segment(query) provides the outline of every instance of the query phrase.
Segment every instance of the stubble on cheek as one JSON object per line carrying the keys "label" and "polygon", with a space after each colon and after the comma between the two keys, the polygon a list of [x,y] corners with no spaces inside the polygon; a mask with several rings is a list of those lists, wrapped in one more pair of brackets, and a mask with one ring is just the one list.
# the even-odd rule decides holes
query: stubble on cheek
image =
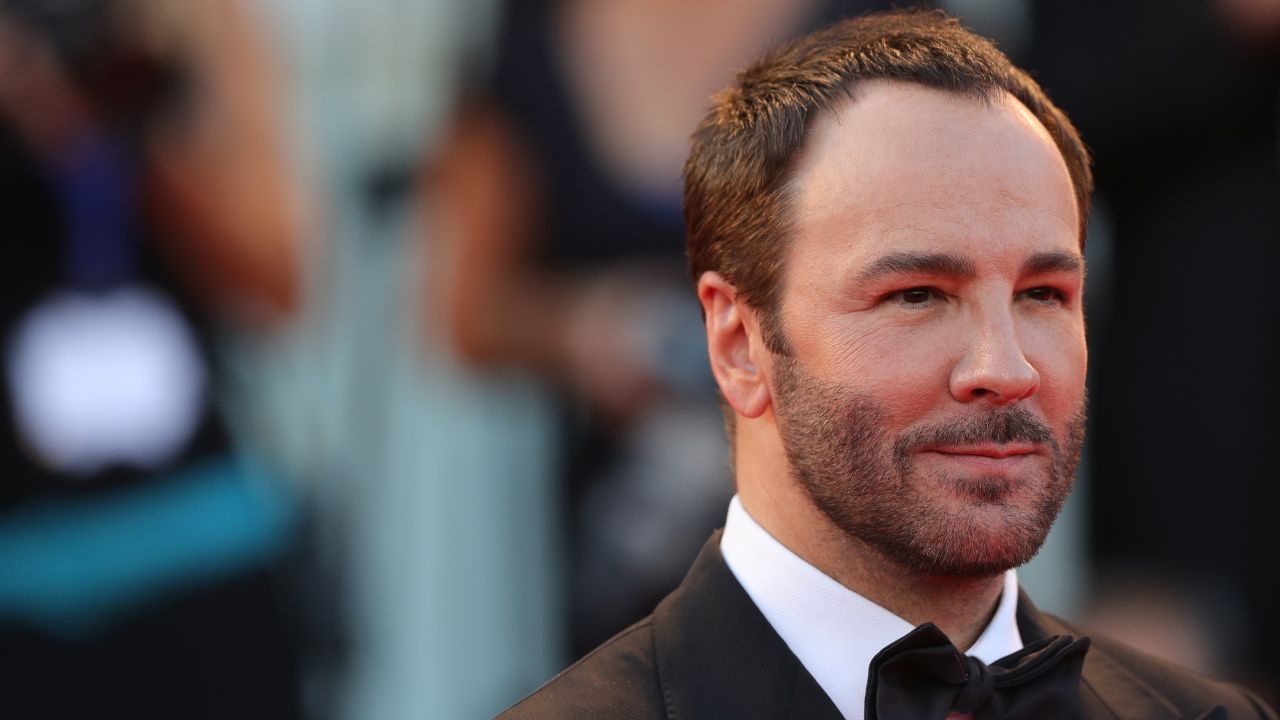
{"label": "stubble on cheek", "polygon": [[[916,428],[894,439],[886,428],[887,412],[870,397],[845,387],[823,384],[803,373],[789,357],[778,364],[778,419],[792,475],[819,509],[838,527],[898,564],[918,573],[954,575],[990,575],[1027,562],[1039,549],[1071,488],[1084,430],[1083,404],[1066,429],[1061,443],[1045,425],[1024,408],[974,414],[959,421]],[[984,441],[1037,443],[1051,448],[1051,459],[1043,469],[1022,481],[1005,478],[926,476],[913,460],[916,450],[929,444],[964,444]],[[1010,496],[1019,489],[1032,493],[1023,503],[1013,503]]]}

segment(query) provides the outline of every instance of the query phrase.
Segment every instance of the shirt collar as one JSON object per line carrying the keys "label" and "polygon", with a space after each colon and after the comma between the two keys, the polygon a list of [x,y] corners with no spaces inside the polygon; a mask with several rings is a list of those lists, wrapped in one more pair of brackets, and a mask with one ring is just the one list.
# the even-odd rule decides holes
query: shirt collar
{"label": "shirt collar", "polygon": [[[906,635],[914,626],[884,608],[841,585],[779,543],[747,513],[736,495],[731,501],[720,546],[726,564],[763,615],[847,720],[862,720],[867,676],[871,660],[882,648]],[[1016,623],[1017,581],[1014,569],[1005,574],[1003,593],[993,618],[967,653],[988,664],[1023,647]]]}

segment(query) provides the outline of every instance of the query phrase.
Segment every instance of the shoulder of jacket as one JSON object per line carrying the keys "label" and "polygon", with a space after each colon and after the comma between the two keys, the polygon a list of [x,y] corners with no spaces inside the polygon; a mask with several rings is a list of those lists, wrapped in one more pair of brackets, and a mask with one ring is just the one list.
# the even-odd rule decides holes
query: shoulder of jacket
{"label": "shoulder of jacket", "polygon": [[647,617],[616,635],[557,675],[537,690],[498,716],[498,720],[534,720],[542,718],[572,719],[577,718],[611,718],[645,720],[665,718],[664,703],[653,653],[651,617]]}
{"label": "shoulder of jacket", "polygon": [[1252,692],[1230,683],[1214,679],[1168,661],[1152,656],[1104,634],[1075,627],[1063,621],[1074,632],[1091,638],[1091,647],[1085,661],[1084,680],[1118,716],[1125,717],[1124,709],[1116,706],[1114,699],[1140,692],[1168,710],[1171,717],[1258,718],[1266,720],[1277,720],[1277,714]]}

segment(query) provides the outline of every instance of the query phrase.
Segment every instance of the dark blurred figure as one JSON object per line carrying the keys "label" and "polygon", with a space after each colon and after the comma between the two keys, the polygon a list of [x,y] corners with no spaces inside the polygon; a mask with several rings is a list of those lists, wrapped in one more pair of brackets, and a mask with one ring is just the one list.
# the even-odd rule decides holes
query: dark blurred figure
{"label": "dark blurred figure", "polygon": [[301,715],[296,648],[272,566],[290,537],[293,505],[272,478],[237,454],[214,402],[210,309],[229,309],[226,318],[283,318],[296,301],[294,232],[263,100],[269,73],[240,16],[225,2],[185,4],[177,15],[163,3],[4,0],[0,2],[0,204],[5,237],[0,244],[0,587],[0,718],[289,718]]}
{"label": "dark blurred figure", "polygon": [[1280,297],[1274,290],[1274,269],[1280,265],[1280,7],[1274,0],[1239,0],[1115,3],[1102,0],[1032,1],[1036,76],[1076,123],[1095,153],[1098,195],[1114,239],[1109,314],[1091,327],[1095,356],[1090,431],[1095,566],[1101,568],[1099,620],[1134,643],[1255,685],[1275,702],[1280,671],[1280,615],[1274,610],[1280,579],[1272,569],[1279,549],[1272,512],[1280,502],[1275,438],[1280,432]]}
{"label": "dark blurred figure", "polygon": [[796,0],[706,4],[672,0],[566,0],[510,3],[493,78],[466,105],[435,176],[441,204],[453,217],[453,241],[438,248],[454,272],[433,285],[442,292],[429,305],[444,314],[461,353],[475,363],[531,367],[562,387],[570,554],[571,645],[578,655],[644,614],[677,583],[711,529],[720,526],[731,490],[720,414],[706,363],[705,336],[685,265],[680,189],[688,138],[713,94],[763,48],[839,16],[891,5],[887,2]]}

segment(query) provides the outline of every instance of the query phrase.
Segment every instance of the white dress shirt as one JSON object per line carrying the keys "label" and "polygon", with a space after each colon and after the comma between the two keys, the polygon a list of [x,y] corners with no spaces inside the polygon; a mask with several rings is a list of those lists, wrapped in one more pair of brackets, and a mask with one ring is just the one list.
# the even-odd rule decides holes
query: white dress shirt
{"label": "white dress shirt", "polygon": [[[915,626],[840,584],[780,544],[747,513],[736,495],[731,501],[719,549],[727,565],[776,632],[830,698],[846,720],[862,720],[870,661],[881,649],[910,632]],[[1003,593],[993,618],[967,653],[988,664],[1024,647],[1015,620],[1018,589],[1014,569],[1005,574]]]}

